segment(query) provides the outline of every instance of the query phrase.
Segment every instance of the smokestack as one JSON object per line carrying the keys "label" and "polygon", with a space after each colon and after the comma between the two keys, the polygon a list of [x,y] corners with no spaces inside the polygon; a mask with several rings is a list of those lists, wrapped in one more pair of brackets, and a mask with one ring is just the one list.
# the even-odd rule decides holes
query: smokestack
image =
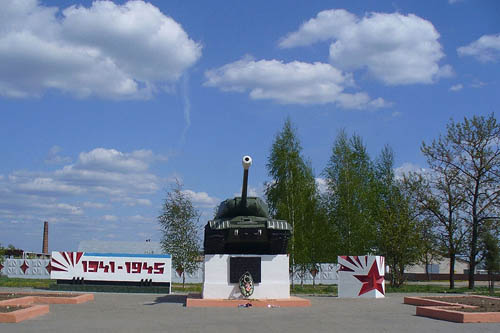
{"label": "smokestack", "polygon": [[43,240],[42,253],[47,254],[48,254],[48,223],[46,220],[44,223],[44,227]]}

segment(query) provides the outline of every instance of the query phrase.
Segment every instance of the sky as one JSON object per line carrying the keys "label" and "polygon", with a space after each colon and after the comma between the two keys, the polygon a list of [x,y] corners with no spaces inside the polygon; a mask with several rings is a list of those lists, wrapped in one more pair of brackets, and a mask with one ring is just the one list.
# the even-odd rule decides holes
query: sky
{"label": "sky", "polygon": [[361,136],[372,159],[388,144],[394,150],[396,171],[403,172],[427,167],[419,148],[444,133],[450,120],[461,121],[464,117],[498,115],[500,80],[500,2],[495,0],[367,1],[145,1],[0,0],[0,243],[40,253],[42,245],[43,221],[49,221],[49,251],[76,251],[81,240],[124,241],[160,241],[161,234],[157,220],[166,194],[178,180],[201,213],[200,228],[211,217],[218,202],[241,192],[243,155],[254,158],[249,177],[250,194],[262,196],[268,177],[266,166],[272,143],[288,116],[295,125],[305,158],[310,160],[319,183],[331,153],[332,145],[340,130]]}

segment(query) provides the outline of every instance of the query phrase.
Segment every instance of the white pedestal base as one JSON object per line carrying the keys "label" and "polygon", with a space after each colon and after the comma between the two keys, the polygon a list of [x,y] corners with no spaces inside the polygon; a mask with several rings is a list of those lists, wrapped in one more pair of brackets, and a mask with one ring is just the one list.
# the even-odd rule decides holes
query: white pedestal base
{"label": "white pedestal base", "polygon": [[381,298],[385,297],[385,283],[384,276],[385,272],[384,257],[380,256],[338,256],[339,269],[338,274],[338,298]]}
{"label": "white pedestal base", "polygon": [[204,279],[202,297],[204,299],[235,299],[244,298],[241,294],[237,283],[230,283],[229,275],[230,257],[261,257],[261,283],[254,283],[254,292],[250,298],[255,299],[281,299],[290,298],[289,267],[289,260],[288,255],[284,254],[278,255],[256,255],[242,254],[240,255],[216,254],[214,255],[206,255],[204,265]]}

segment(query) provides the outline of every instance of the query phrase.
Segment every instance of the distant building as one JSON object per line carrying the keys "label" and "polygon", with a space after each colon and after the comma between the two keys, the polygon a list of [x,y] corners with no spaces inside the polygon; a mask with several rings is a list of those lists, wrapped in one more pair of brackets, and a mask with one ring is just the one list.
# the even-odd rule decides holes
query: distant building
{"label": "distant building", "polygon": [[[450,262],[449,258],[440,258],[432,261],[427,267],[426,271],[426,265],[424,264],[415,265],[405,268],[405,273],[415,273],[419,274],[423,273],[436,274],[449,274],[450,266]],[[469,262],[459,258],[456,258],[455,262],[454,271],[457,274],[464,274],[466,269],[467,271],[469,267]]]}
{"label": "distant building", "polygon": [[142,242],[113,241],[112,241],[84,240],[79,243],[78,250],[80,252],[108,253],[118,253],[141,254],[162,254],[163,251],[159,242],[146,241]]}

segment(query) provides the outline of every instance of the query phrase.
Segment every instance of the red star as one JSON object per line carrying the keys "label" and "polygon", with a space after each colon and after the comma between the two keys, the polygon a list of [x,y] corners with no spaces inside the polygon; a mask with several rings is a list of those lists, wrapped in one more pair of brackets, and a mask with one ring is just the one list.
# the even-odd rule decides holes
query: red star
{"label": "red star", "polygon": [[23,274],[25,274],[27,269],[29,268],[29,267],[26,262],[25,260],[23,264],[23,265],[20,266],[20,267],[23,272]]}
{"label": "red star", "polygon": [[375,260],[374,261],[367,275],[354,275],[359,281],[363,283],[363,284],[358,295],[359,296],[365,293],[377,289],[380,293],[384,294],[383,284],[384,282],[384,276],[379,275],[378,268]]}
{"label": "red star", "polygon": [[50,261],[46,267],[45,267],[48,273],[50,274],[52,269]]}

